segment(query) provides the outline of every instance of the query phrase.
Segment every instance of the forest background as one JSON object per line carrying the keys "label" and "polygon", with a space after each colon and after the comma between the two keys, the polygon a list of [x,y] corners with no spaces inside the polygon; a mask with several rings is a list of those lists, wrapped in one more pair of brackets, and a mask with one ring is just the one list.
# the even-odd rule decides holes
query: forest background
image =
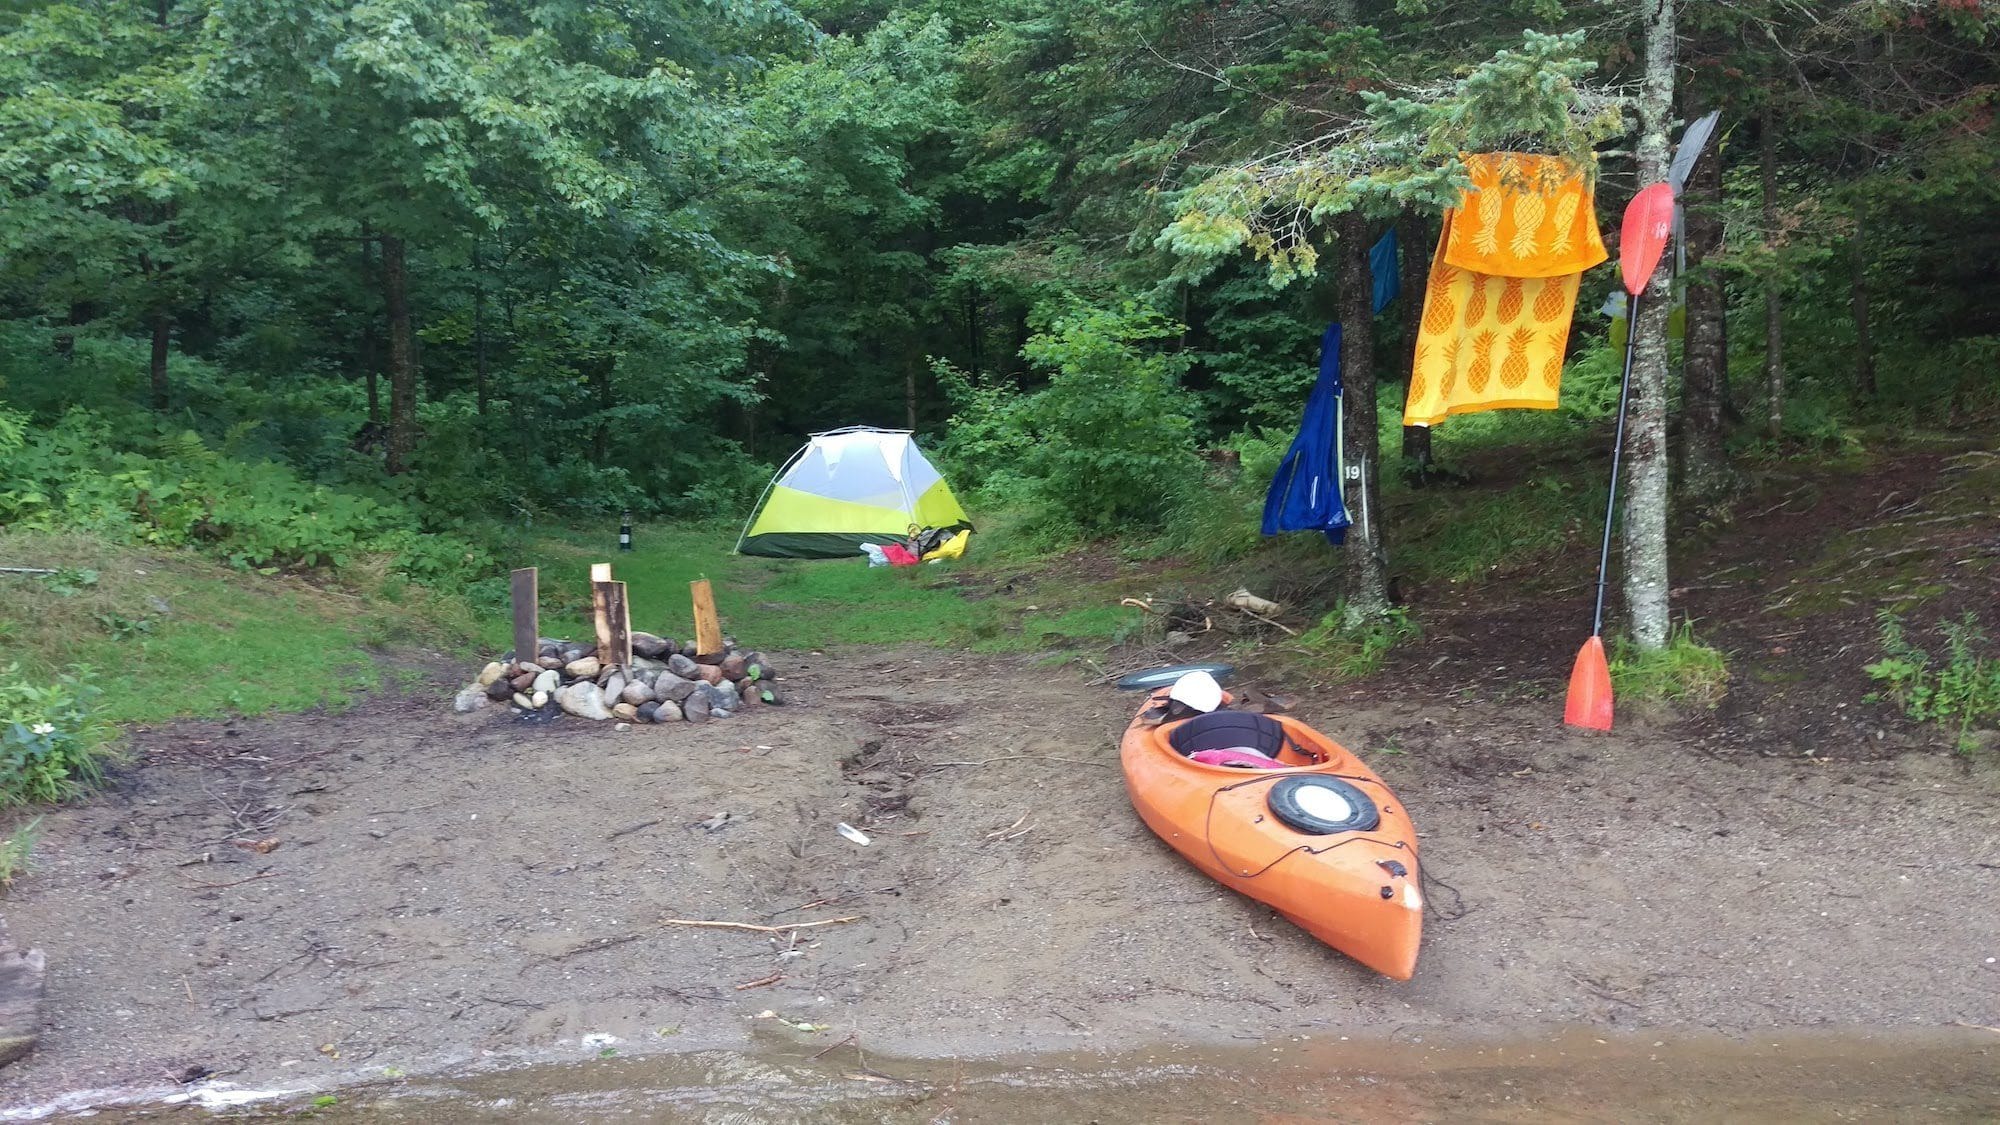
{"label": "forest background", "polygon": [[[812,430],[857,423],[915,428],[998,547],[1025,557],[1108,541],[1117,552],[1323,578],[1343,562],[1314,536],[1261,545],[1255,512],[1314,378],[1321,328],[1343,318],[1371,343],[1349,354],[1351,409],[1381,430],[1384,490],[1440,497],[1383,521],[1389,569],[1415,581],[1472,579],[1508,554],[1594,536],[1619,360],[1600,302],[1615,286],[1615,261],[1585,275],[1559,411],[1458,417],[1430,432],[1397,430],[1424,270],[1455,165],[1440,144],[1469,138],[1598,156],[1598,208],[1608,234],[1638,182],[1647,25],[1667,13],[1672,116],[1722,111],[1722,128],[1690,183],[1666,400],[1678,522],[1724,517],[1744,469],[1782,458],[1839,458],[1911,434],[1990,431],[2000,412],[2000,12],[1978,0],[1506,3],[1179,0],[458,2],[454,0],[169,0],[44,3],[0,2],[0,523],[10,549],[53,535],[71,548],[192,549],[239,568],[498,606],[505,568],[550,529],[587,525],[606,542],[619,516],[704,528],[742,519],[774,467]],[[1405,145],[1366,207],[1292,187],[1290,220],[1272,225],[1269,194],[1244,204],[1231,238],[1187,220],[1230,185],[1392,141]],[[1399,234],[1403,294],[1363,332],[1368,244]],[[122,640],[147,627],[145,613],[116,608],[85,623]],[[1469,505],[1448,496],[1500,464],[1514,475]],[[1340,580],[1293,585],[1316,613],[1341,604]],[[25,613],[5,623],[15,645],[35,635]],[[9,690],[49,692],[47,667]],[[1361,628],[1406,616],[1382,601]]]}

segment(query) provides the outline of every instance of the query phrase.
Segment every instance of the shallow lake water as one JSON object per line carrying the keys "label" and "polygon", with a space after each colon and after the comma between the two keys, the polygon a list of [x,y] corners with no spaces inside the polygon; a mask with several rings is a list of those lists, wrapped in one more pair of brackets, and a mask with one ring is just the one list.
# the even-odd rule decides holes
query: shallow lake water
{"label": "shallow lake water", "polygon": [[[1718,1036],[1568,1032],[1537,1037],[1354,1039],[1323,1037],[1230,1048],[1159,1048],[1116,1054],[1068,1054],[965,1062],[879,1058],[845,1042],[813,1058],[814,1045],[773,1044],[759,1054],[716,1051],[642,1057],[611,1056],[438,1078],[402,1079],[340,1091],[315,1107],[311,1092],[225,1111],[231,1118],[275,1119],[310,1110],[316,1120],[380,1123],[425,1122],[908,1122],[1249,1122],[1268,1125],[1368,1122],[1982,1122],[2000,1120],[2000,1032],[1970,1028],[1911,1033],[1843,1032]],[[206,1118],[211,1111],[181,1105],[98,1116],[98,1121]]]}

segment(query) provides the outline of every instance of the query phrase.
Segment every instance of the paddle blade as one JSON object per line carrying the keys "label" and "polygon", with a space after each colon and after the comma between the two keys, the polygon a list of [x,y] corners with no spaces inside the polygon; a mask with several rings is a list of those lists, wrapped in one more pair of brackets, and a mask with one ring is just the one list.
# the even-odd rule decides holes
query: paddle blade
{"label": "paddle blade", "polygon": [[1613,698],[1609,672],[1601,637],[1592,635],[1579,651],[1572,671],[1565,711],[1565,724],[1603,731],[1611,730],[1613,723]]}
{"label": "paddle blade", "polygon": [[1621,229],[1620,264],[1624,286],[1629,293],[1636,295],[1642,291],[1650,279],[1670,238],[1673,222],[1674,196],[1672,187],[1666,183],[1656,183],[1644,189],[1634,197],[1624,213]]}

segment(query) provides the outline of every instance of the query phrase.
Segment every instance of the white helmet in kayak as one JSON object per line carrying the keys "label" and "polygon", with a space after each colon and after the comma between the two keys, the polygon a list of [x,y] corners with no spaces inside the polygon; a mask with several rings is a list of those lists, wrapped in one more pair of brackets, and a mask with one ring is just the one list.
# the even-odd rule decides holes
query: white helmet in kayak
{"label": "white helmet in kayak", "polygon": [[1182,704],[1195,711],[1204,713],[1216,710],[1223,702],[1223,691],[1217,680],[1207,671],[1195,670],[1178,677],[1169,693],[1169,700]]}

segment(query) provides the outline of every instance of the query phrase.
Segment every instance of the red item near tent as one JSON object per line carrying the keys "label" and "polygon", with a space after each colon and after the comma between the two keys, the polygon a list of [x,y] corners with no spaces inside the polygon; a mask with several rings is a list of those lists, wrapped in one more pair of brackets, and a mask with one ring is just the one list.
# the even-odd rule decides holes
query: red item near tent
{"label": "red item near tent", "polygon": [[920,562],[919,558],[905,547],[899,544],[888,544],[883,547],[883,554],[892,566],[915,566]]}

